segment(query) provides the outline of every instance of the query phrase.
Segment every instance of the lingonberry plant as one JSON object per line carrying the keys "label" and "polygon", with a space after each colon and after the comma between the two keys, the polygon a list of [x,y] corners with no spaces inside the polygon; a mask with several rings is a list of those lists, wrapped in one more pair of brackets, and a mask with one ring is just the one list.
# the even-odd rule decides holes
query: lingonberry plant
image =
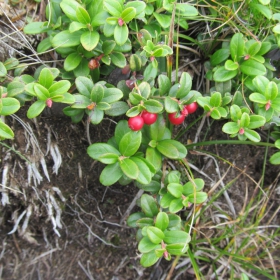
{"label": "lingonberry plant", "polygon": [[[207,193],[203,192],[204,182],[201,178],[193,178],[186,159],[188,152],[186,145],[175,138],[173,125],[183,125],[189,114],[195,114],[200,105],[199,113],[217,120],[225,120],[222,131],[242,141],[249,140],[255,143],[262,141],[258,130],[274,125],[274,130],[271,134],[276,149],[280,149],[279,119],[280,111],[280,84],[273,74],[275,69],[265,56],[279,40],[279,23],[272,29],[274,33],[259,40],[238,32],[231,37],[226,37],[220,48],[213,53],[205,66],[208,70],[206,77],[212,86],[209,92],[200,92],[194,89],[191,74],[182,71],[179,79],[172,79],[167,66],[173,54],[173,43],[174,27],[188,29],[186,19],[196,17],[199,13],[198,9],[190,4],[167,1],[134,1],[112,0],[105,1],[71,0],[49,1],[45,22],[31,22],[25,26],[24,31],[28,34],[45,33],[45,39],[38,45],[38,54],[53,48],[63,61],[63,68],[59,69],[45,65],[39,68],[35,75],[20,75],[1,89],[0,114],[4,116],[14,113],[26,102],[33,102],[26,113],[29,118],[37,117],[46,107],[51,107],[53,102],[66,103],[63,112],[76,123],[87,117],[87,121],[93,124],[99,124],[105,116],[124,116],[116,125],[114,135],[105,143],[93,143],[88,147],[87,152],[89,156],[105,165],[100,175],[100,181],[105,187],[116,183],[127,184],[133,182],[141,189],[147,191],[140,198],[140,211],[132,214],[127,221],[128,225],[137,228],[138,249],[141,254],[140,263],[146,267],[153,265],[162,257],[169,260],[173,257],[189,254],[192,233],[193,219],[182,220],[182,209],[188,210],[204,203],[208,198]],[[110,83],[105,79],[116,69],[128,77],[115,83]],[[13,138],[13,131],[1,120],[0,125],[0,137],[5,138]],[[0,77],[5,77],[9,69],[6,63],[0,63]],[[280,164],[280,153],[278,150],[269,160],[274,164]],[[279,15],[274,18],[279,21]]]}

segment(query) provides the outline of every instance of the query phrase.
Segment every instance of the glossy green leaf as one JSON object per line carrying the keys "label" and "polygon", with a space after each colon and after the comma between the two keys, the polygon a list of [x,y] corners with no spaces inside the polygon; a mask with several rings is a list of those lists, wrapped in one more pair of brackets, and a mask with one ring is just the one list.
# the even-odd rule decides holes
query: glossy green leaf
{"label": "glossy green leaf", "polygon": [[159,14],[161,13],[154,12],[153,14],[159,24],[165,29],[169,28],[171,21],[171,15]]}
{"label": "glossy green leaf", "polygon": [[264,95],[266,90],[267,84],[268,86],[269,80],[264,76],[256,76],[252,81],[252,82],[254,86],[258,92],[263,94]]}
{"label": "glossy green leaf", "polygon": [[152,178],[152,174],[144,159],[142,160],[141,158],[135,157],[130,157],[130,158],[137,166],[139,170],[139,172],[138,176],[136,180],[140,183],[145,185],[150,183]]}
{"label": "glossy green leaf", "polygon": [[179,198],[182,196],[183,186],[181,184],[177,183],[169,183],[167,186],[168,191],[174,196],[174,197]]}
{"label": "glossy green leaf", "polygon": [[71,22],[70,26],[69,24],[69,29],[70,33],[72,33],[81,30],[79,29],[83,29],[87,28],[87,25],[79,22],[73,21],[75,22]]}
{"label": "glossy green leaf", "polygon": [[271,100],[275,99],[277,97],[278,93],[278,89],[277,85],[274,81],[270,81],[267,85],[266,87],[265,94],[266,99]]}
{"label": "glossy green leaf", "polygon": [[176,228],[181,226],[181,219],[178,215],[171,213],[169,213],[168,215],[169,221],[168,229],[169,228]]}
{"label": "glossy green leaf", "polygon": [[265,125],[266,121],[266,120],[263,116],[255,115],[251,115],[250,118],[250,122],[248,126],[249,129],[254,129],[259,128]]}
{"label": "glossy green leaf", "polygon": [[122,101],[118,101],[111,104],[111,108],[106,110],[105,113],[106,115],[113,116],[120,116],[125,114],[129,108],[128,104],[126,102]]}
{"label": "glossy green leaf", "polygon": [[221,93],[217,92],[216,92],[212,93],[212,94],[210,98],[210,105],[213,107],[217,107],[221,106],[222,100],[222,98]]}
{"label": "glossy green leaf", "polygon": [[103,3],[105,11],[106,10],[112,15],[116,17],[120,17],[123,10],[122,4],[122,1],[112,0],[105,0]]}
{"label": "glossy green leaf", "polygon": [[197,178],[192,181],[190,181],[185,184],[184,183],[183,189],[182,191],[185,196],[189,196],[188,195],[199,191],[203,189],[204,185],[204,180],[200,178]]}
{"label": "glossy green leaf", "polygon": [[244,128],[244,135],[250,140],[254,142],[259,142],[261,140],[260,136],[256,131],[246,128]]}
{"label": "glossy green leaf", "polygon": [[230,52],[232,60],[235,61],[239,62],[244,55],[244,50],[245,44],[243,38],[243,34],[240,33],[236,33],[232,38],[230,42]]}
{"label": "glossy green leaf", "polygon": [[144,104],[145,107],[148,112],[153,113],[159,113],[163,111],[163,106],[159,101],[150,99],[150,100],[145,101]]}
{"label": "glossy green leaf", "polygon": [[155,149],[151,147],[148,147],[146,150],[146,159],[154,166],[155,170],[159,170],[161,168],[162,164],[162,157],[160,153]]}
{"label": "glossy green leaf", "polygon": [[39,81],[37,82],[39,82],[41,86],[45,87],[47,89],[51,86],[54,80],[54,78],[52,74],[52,73],[49,68],[43,68],[40,73],[39,77]]}
{"label": "glossy green leaf", "polygon": [[137,16],[144,12],[144,11],[146,7],[146,3],[141,1],[129,1],[131,2],[127,2],[125,6],[126,8],[128,7],[132,7],[134,8],[136,12],[136,16]]}
{"label": "glossy green leaf", "polygon": [[275,165],[279,165],[280,163],[280,152],[277,152],[271,156],[269,160],[271,164]]}
{"label": "glossy green leaf", "polygon": [[75,69],[80,63],[82,59],[82,56],[79,54],[75,52],[76,53],[72,53],[67,56],[64,62],[64,69],[67,71],[71,71]]}
{"label": "glossy green leaf", "polygon": [[166,94],[170,90],[171,86],[171,82],[170,80],[166,75],[160,74],[158,77],[159,93],[162,96]]}
{"label": "glossy green leaf", "polygon": [[143,194],[140,200],[140,203],[142,211],[144,212],[146,216],[151,218],[155,217],[158,213],[159,212],[157,204],[153,197],[147,194]]}
{"label": "glossy green leaf", "polygon": [[250,5],[251,7],[259,12],[264,15],[267,19],[271,19],[273,14],[272,13],[271,7],[270,9],[269,7],[259,4],[255,3],[251,3]]}
{"label": "glossy green leaf", "polygon": [[107,40],[102,44],[102,48],[104,55],[108,55],[112,52],[116,45],[115,41],[111,40]]}
{"label": "glossy green leaf", "polygon": [[214,72],[213,79],[218,82],[224,82],[229,80],[233,78],[237,75],[238,71],[239,70],[230,70],[232,71],[227,70],[223,65],[222,67],[220,67]]}
{"label": "glossy green leaf", "polygon": [[220,49],[214,52],[214,53],[210,58],[210,62],[212,66],[216,66],[227,60],[230,54],[230,50],[227,48],[224,48]]}
{"label": "glossy green leaf", "polygon": [[99,160],[100,157],[105,154],[114,154],[118,156],[120,156],[120,152],[112,146],[108,144],[104,143],[94,143],[96,144],[92,144],[87,148],[87,152],[90,157],[96,160]]}
{"label": "glossy green leaf", "polygon": [[7,70],[3,63],[1,61],[0,64],[0,77],[5,77],[7,74]]}
{"label": "glossy green leaf", "polygon": [[166,247],[166,249],[171,255],[180,256],[187,252],[188,248],[189,248],[188,244],[181,243],[179,244],[168,244]]}
{"label": "glossy green leaf", "polygon": [[167,193],[163,195],[160,201],[160,206],[163,208],[168,208],[173,200],[174,200],[174,196],[173,196],[169,193]]}
{"label": "glossy green leaf", "polygon": [[7,89],[8,95],[9,97],[13,97],[24,92],[25,88],[23,83],[18,81],[13,81],[9,83],[8,82]]}
{"label": "glossy green leaf", "polygon": [[120,18],[124,19],[122,20],[125,21],[127,23],[131,21],[131,20],[135,18],[136,14],[136,9],[132,7],[128,7],[124,9],[121,14]]}
{"label": "glossy green leaf", "polygon": [[110,104],[117,101],[123,97],[123,94],[121,90],[117,88],[104,88],[104,96],[102,100],[104,102],[106,102]]}
{"label": "glossy green leaf", "polygon": [[168,227],[169,223],[169,218],[167,214],[168,213],[163,212],[159,212],[156,218],[155,225],[156,227],[162,231],[163,231]]}
{"label": "glossy green leaf", "polygon": [[100,175],[100,181],[104,186],[108,186],[112,185],[118,181],[121,177],[123,174],[123,173],[118,162],[116,162],[116,163],[108,165],[103,169]]}
{"label": "glossy green leaf", "polygon": [[155,244],[159,244],[163,239],[164,238],[164,234],[161,229],[158,228],[153,226],[149,226],[147,229],[147,235],[150,241]]}
{"label": "glossy green leaf", "polygon": [[187,232],[177,230],[174,230],[170,231],[165,231],[165,233],[164,242],[168,244],[176,244],[180,243],[185,244],[190,242],[191,241],[191,237],[190,236]]}
{"label": "glossy green leaf", "polygon": [[119,52],[115,52],[114,50],[114,52],[110,54],[110,56],[112,63],[116,66],[120,68],[124,68],[126,66],[127,62],[125,57],[123,53]]}
{"label": "glossy green leaf", "polygon": [[93,83],[92,80],[86,77],[83,77],[81,76],[77,78],[76,77],[75,84],[79,92],[83,95],[89,98],[90,98],[91,91],[93,87]]}
{"label": "glossy green leaf", "polygon": [[191,89],[192,85],[192,79],[189,73],[185,72],[183,72],[180,78],[179,85],[180,83],[180,86],[176,94],[176,96],[179,100],[180,99],[184,97],[188,94]]}
{"label": "glossy green leaf", "polygon": [[254,102],[262,104],[266,104],[268,100],[266,98],[263,94],[257,93],[252,93],[251,95],[250,93],[249,99]]}
{"label": "glossy green leaf", "polygon": [[225,133],[230,134],[234,134],[238,133],[239,129],[239,127],[237,123],[235,122],[227,122],[227,123],[223,125],[222,130]]}
{"label": "glossy green leaf", "polygon": [[166,96],[164,100],[164,106],[167,113],[173,113],[178,111],[179,110],[179,106],[177,101],[172,98],[168,96]]}
{"label": "glossy green leaf", "polygon": [[119,147],[120,153],[124,156],[128,157],[134,155],[138,150],[141,144],[142,136],[142,135],[140,131],[130,131],[124,135],[121,139],[119,143]]}
{"label": "glossy green leaf", "polygon": [[240,68],[241,72],[249,76],[265,75],[266,73],[266,69],[264,65],[263,64],[256,61],[252,59],[250,59],[241,63]]}
{"label": "glossy green leaf", "polygon": [[80,43],[81,36],[84,32],[80,30],[72,33],[69,32],[71,31],[65,30],[58,33],[53,37],[52,42],[53,47],[58,48],[58,47],[63,48],[78,46]]}
{"label": "glossy green leaf", "polygon": [[52,29],[50,28],[52,27],[47,26],[47,22],[31,22],[24,26],[24,30],[23,28],[25,34],[37,34],[46,32]]}
{"label": "glossy green leaf", "polygon": [[256,41],[252,44],[251,44],[247,51],[247,55],[248,54],[251,56],[253,56],[257,54],[261,48],[261,44],[263,43]]}
{"label": "glossy green leaf", "polygon": [[[147,253],[145,253],[143,254],[140,259],[140,264],[144,267],[149,267],[155,264],[159,259],[160,258],[156,255],[155,251],[151,251]],[[161,248],[160,245],[156,245],[156,248],[154,249]]]}
{"label": "glossy green leaf", "polygon": [[2,108],[0,112],[0,116],[1,115],[5,116],[10,115],[14,113],[19,110],[20,106],[20,104],[18,100],[14,98],[11,97],[1,98]]}
{"label": "glossy green leaf", "polygon": [[224,66],[226,70],[231,71],[237,70],[239,66],[238,62],[233,62],[232,60],[228,60],[225,62],[225,66]]}
{"label": "glossy green leaf", "polygon": [[86,31],[85,33],[84,31],[80,38],[82,46],[88,51],[92,51],[97,45],[100,37],[98,32],[96,31]]}
{"label": "glossy green leaf", "polygon": [[169,207],[169,211],[172,213],[176,213],[180,211],[184,206],[182,202],[182,198],[175,198],[177,199],[173,199],[170,204]]}
{"label": "glossy green leaf", "polygon": [[187,150],[184,145],[179,142],[175,140],[167,139],[160,141],[159,142],[156,148],[162,154],[168,158],[175,159],[180,159],[186,157],[187,153]]}
{"label": "glossy green leaf", "polygon": [[116,25],[115,29],[114,30],[114,38],[116,42],[118,45],[122,45],[125,44],[128,38],[128,28],[126,24],[121,25],[123,26]]}
{"label": "glossy green leaf", "polygon": [[32,118],[36,117],[43,111],[46,106],[46,104],[44,100],[39,100],[35,102],[29,107],[29,108],[27,112],[27,116],[28,118]]}
{"label": "glossy green leaf", "polygon": [[69,1],[70,0],[63,0],[60,4],[61,8],[63,11],[67,16],[69,18],[73,21],[78,21],[76,12],[79,6],[80,7],[81,7],[79,3],[77,1],[73,0]]}
{"label": "glossy green leaf", "polygon": [[9,139],[10,139],[14,138],[14,134],[11,128],[7,125],[1,120],[0,121],[0,138]]}
{"label": "glossy green leaf", "polygon": [[48,90],[44,87],[39,84],[35,84],[34,86],[34,90],[38,98],[38,99],[45,100],[50,97],[50,94]]}
{"label": "glossy green leaf", "polygon": [[81,6],[77,6],[76,12],[76,16],[78,21],[83,24],[90,24],[91,20],[89,15],[86,9],[85,9]]}
{"label": "glossy green leaf", "polygon": [[95,84],[91,91],[91,95],[90,97],[93,102],[97,103],[101,102],[101,101],[103,98],[104,94],[104,90],[103,86],[99,84]]}
{"label": "glossy green leaf", "polygon": [[136,163],[129,158],[125,158],[120,160],[120,165],[121,169],[126,176],[132,179],[136,180],[138,178],[139,174],[139,169]]}
{"label": "glossy green leaf", "polygon": [[51,85],[49,89],[49,93],[52,95],[57,94],[55,95],[60,95],[65,93],[70,89],[71,85],[71,83],[69,81],[65,80],[61,80],[57,82],[56,82],[52,85]]}
{"label": "glossy green leaf", "polygon": [[140,212],[136,212],[132,214],[131,214],[126,221],[127,225],[130,227],[136,228],[137,226],[137,221],[140,219],[145,217],[144,213]]}
{"label": "glossy green leaf", "polygon": [[113,153],[106,153],[108,154],[103,154],[99,156],[98,160],[103,163],[106,164],[113,164],[117,162],[119,157],[117,154]]}
{"label": "glossy green leaf", "polygon": [[189,195],[188,196],[188,200],[189,202],[198,204],[202,203],[206,201],[208,197],[207,193],[203,192],[197,192],[193,193]]}
{"label": "glossy green leaf", "polygon": [[89,121],[93,124],[99,124],[103,119],[104,115],[104,111],[99,109],[100,108],[95,107],[95,109],[88,114],[89,116]]}
{"label": "glossy green leaf", "polygon": [[128,126],[128,122],[126,120],[122,120],[120,121],[119,121],[115,129],[115,131],[114,136],[117,144],[118,146],[120,142],[123,137],[126,133],[131,132],[130,128]]}

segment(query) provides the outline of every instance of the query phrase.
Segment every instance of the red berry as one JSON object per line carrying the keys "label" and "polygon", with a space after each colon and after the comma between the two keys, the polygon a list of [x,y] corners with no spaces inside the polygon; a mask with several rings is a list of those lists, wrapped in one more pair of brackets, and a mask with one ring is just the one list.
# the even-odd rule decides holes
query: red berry
{"label": "red berry", "polygon": [[177,113],[178,112],[173,112],[175,113],[169,113],[168,116],[170,122],[175,125],[178,125],[183,123],[185,119],[185,115],[184,115],[180,113],[178,116],[179,117],[176,117]]}
{"label": "red berry", "polygon": [[129,118],[128,123],[129,128],[134,131],[138,131],[141,130],[144,125],[144,121],[142,117],[140,116],[137,116]]}
{"label": "red berry", "polygon": [[157,118],[157,114],[148,112],[149,111],[143,111],[141,115],[141,116],[143,119],[145,124],[150,125],[156,122]]}
{"label": "red berry", "polygon": [[88,64],[89,69],[92,70],[93,70],[99,67],[100,66],[99,61],[98,59],[94,59],[94,58],[90,60]]}
{"label": "red berry", "polygon": [[185,105],[183,109],[181,112],[181,114],[185,116],[186,117],[189,113]]}
{"label": "red berry", "polygon": [[189,114],[191,114],[195,112],[198,108],[198,106],[197,102],[193,102],[193,103],[186,105],[185,107],[187,110]]}

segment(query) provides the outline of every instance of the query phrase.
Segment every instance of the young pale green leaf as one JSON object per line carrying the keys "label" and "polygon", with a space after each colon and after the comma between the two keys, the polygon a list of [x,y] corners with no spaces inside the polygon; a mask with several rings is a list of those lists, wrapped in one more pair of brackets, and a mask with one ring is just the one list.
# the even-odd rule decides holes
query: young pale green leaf
{"label": "young pale green leaf", "polygon": [[74,52],[74,53],[69,54],[66,58],[64,62],[64,69],[67,71],[71,71],[75,69],[80,63],[82,59],[82,56],[78,53]]}
{"label": "young pale green leaf", "polygon": [[172,213],[176,213],[180,211],[184,206],[182,202],[182,198],[175,198],[177,199],[173,199],[170,204],[169,207],[169,211]]}
{"label": "young pale green leaf", "polygon": [[136,9],[132,7],[129,7],[125,8],[122,12],[120,17],[123,21],[127,23],[131,21],[131,20],[135,18],[136,14]]}
{"label": "young pale green leaf", "polygon": [[192,79],[189,73],[185,72],[183,72],[181,76],[179,84],[180,84],[179,90],[177,91],[176,96],[179,100],[180,99],[184,97],[188,94],[191,89],[192,85]]}
{"label": "young pale green leaf", "polygon": [[139,170],[139,172],[138,176],[136,180],[140,183],[144,185],[150,183],[152,178],[152,174],[149,167],[147,165],[144,159],[142,160],[141,158],[137,157],[133,156],[135,157],[130,157],[130,158],[137,166]]}
{"label": "young pale green leaf", "polygon": [[236,122],[241,118],[242,113],[240,107],[234,104],[230,107],[230,111],[231,119]]}
{"label": "young pale green leaf", "polygon": [[267,84],[268,86],[269,80],[264,76],[256,76],[252,81],[253,85],[260,94],[261,92],[264,96],[266,90]]}
{"label": "young pale green leaf", "polygon": [[26,25],[25,26],[23,30],[25,34],[37,34],[46,32],[52,29],[50,28],[52,27],[47,26],[47,22],[32,22]]}
{"label": "young pale green leaf", "polygon": [[78,21],[83,24],[90,24],[91,20],[90,16],[86,9],[85,10],[82,6],[78,6],[76,10],[76,16]]}
{"label": "young pale green leaf", "polygon": [[267,100],[271,100],[275,99],[278,95],[278,89],[277,84],[273,81],[271,81],[267,84],[265,92],[265,96]]}
{"label": "young pale green leaf", "polygon": [[247,51],[247,54],[251,55],[249,56],[254,56],[258,53],[261,48],[262,43],[257,41],[256,41],[252,44],[251,44]]}
{"label": "young pale green leaf", "polygon": [[265,75],[266,73],[266,69],[264,65],[263,64],[252,59],[248,59],[248,60],[242,62],[240,66],[240,68],[241,72],[249,76]]}
{"label": "young pale green leaf", "polygon": [[230,134],[234,134],[238,133],[239,129],[239,127],[237,123],[235,122],[227,122],[227,123],[223,125],[222,130],[225,133]]}
{"label": "young pale green leaf", "polygon": [[85,33],[84,31],[80,38],[81,43],[84,48],[88,51],[92,51],[97,45],[100,37],[98,32],[96,31],[86,31]]}
{"label": "young pale green leaf", "polygon": [[139,169],[136,163],[129,158],[124,158],[119,161],[121,169],[126,176],[132,179],[136,180],[139,176]]}
{"label": "young pale green leaf", "polygon": [[144,216],[143,218],[139,219],[136,223],[137,227],[141,228],[141,229],[145,227],[152,226],[154,225],[154,220],[151,218],[145,217],[145,215],[146,214],[142,213]]}
{"label": "young pale green leaf", "polygon": [[65,48],[77,46],[80,44],[80,40],[81,36],[83,33],[84,32],[80,30],[72,33],[69,32],[71,31],[65,30],[56,34],[52,39],[52,43],[53,47],[58,48],[58,47],[63,48]]}
{"label": "young pale green leaf", "polygon": [[51,86],[54,80],[54,75],[53,77],[52,73],[49,68],[43,68],[40,73],[39,78],[39,84],[47,89]]}
{"label": "young pale green leaf", "polygon": [[243,39],[243,34],[239,33],[236,33],[232,38],[230,42],[230,52],[232,60],[235,61],[239,62],[244,55],[244,51],[245,43]]}
{"label": "young pale green leaf", "polygon": [[28,118],[32,118],[36,117],[43,111],[46,106],[46,104],[44,100],[39,100],[35,102],[29,107],[29,108],[27,112],[27,116]]}
{"label": "young pale green leaf", "polygon": [[115,133],[114,134],[115,140],[118,146],[119,146],[119,144],[121,140],[125,134],[131,132],[131,130],[128,126],[128,122],[126,120],[123,120],[119,121],[115,129]]}
{"label": "young pale green leaf", "polygon": [[7,89],[8,95],[9,97],[13,97],[24,92],[25,88],[24,84],[21,82],[17,81],[13,81],[9,83],[8,82]]}
{"label": "young pale green leaf", "polygon": [[66,93],[70,88],[71,87],[71,83],[69,81],[65,80],[60,80],[60,81],[53,83],[54,84],[50,86],[49,91],[50,95],[61,95]]}
{"label": "young pale green leaf", "polygon": [[175,140],[167,139],[166,139],[158,142],[158,144],[156,148],[159,152],[168,158],[173,159],[180,159],[185,158],[187,154],[187,150],[184,145],[179,142]]}
{"label": "young pale green leaf", "polygon": [[217,92],[216,92],[212,93],[212,94],[210,98],[210,105],[213,107],[217,107],[221,106],[222,100],[222,98],[221,93]]}
{"label": "young pale green leaf", "polygon": [[120,153],[124,156],[128,157],[134,155],[138,150],[141,144],[142,136],[142,135],[141,131],[130,131],[124,135],[121,139],[119,143],[119,147]]}
{"label": "young pale green leaf", "polygon": [[168,215],[169,221],[168,229],[169,227],[169,229],[172,228],[174,229],[175,228],[181,227],[181,220],[180,216],[176,215],[178,214],[169,213]]}
{"label": "young pale green leaf", "polygon": [[43,86],[39,84],[35,83],[37,84],[34,84],[34,92],[35,92],[37,97],[39,98],[37,99],[45,100],[50,97],[50,93],[49,93],[48,89],[47,89]]}
{"label": "young pale green leaf", "polygon": [[185,3],[177,3],[175,7],[177,11],[178,9],[180,16],[185,17],[194,17],[198,15],[198,10],[193,6],[189,4]]}
{"label": "young pale green leaf", "polygon": [[169,244],[166,246],[166,250],[167,250],[169,254],[177,256],[180,256],[187,252],[187,251],[189,247],[189,245],[187,244],[182,243],[180,244]]}
{"label": "young pale green leaf", "polygon": [[92,144],[87,148],[87,152],[90,157],[96,160],[99,160],[99,157],[105,154],[114,154],[118,156],[120,156],[120,152],[112,146],[108,144],[104,143],[94,143],[96,144]]}
{"label": "young pale green leaf", "polygon": [[266,98],[263,94],[257,93],[252,93],[251,95],[250,93],[249,99],[253,102],[262,104],[266,104],[268,100]]}
{"label": "young pale green leaf", "polygon": [[235,62],[231,60],[228,60],[225,62],[225,66],[224,66],[226,70],[231,71],[237,70],[239,66],[238,62]]}
{"label": "young pale green leaf", "polygon": [[99,124],[103,119],[104,115],[104,111],[99,109],[100,108],[94,107],[96,108],[92,111],[91,111],[88,113],[89,117],[89,121],[93,124]]}
{"label": "young pale green leaf", "polygon": [[220,67],[214,72],[213,79],[217,82],[224,82],[229,80],[233,78],[237,75],[238,71],[239,70],[230,70],[232,71],[227,70],[223,65],[222,67]]}
{"label": "young pale green leaf", "polygon": [[163,239],[164,238],[164,234],[161,229],[158,228],[153,226],[149,226],[148,228],[147,226],[147,235],[150,241],[155,244],[159,244]]}
{"label": "young pale green leaf", "polygon": [[254,129],[259,128],[265,125],[266,121],[266,120],[263,116],[257,115],[251,115],[250,118],[250,122],[248,126],[246,126],[250,129]]}
{"label": "young pale green leaf", "polygon": [[81,29],[86,29],[87,27],[87,25],[79,22],[73,21],[75,22],[71,22],[69,26],[69,29],[70,33],[76,32],[77,31]]}
{"label": "young pale green leaf", "polygon": [[[114,38],[116,42],[118,45],[122,45],[125,44],[128,38],[128,28],[126,24],[121,25],[123,26],[117,25],[116,26],[114,30]],[[125,66],[124,64],[123,68]]]}
{"label": "young pale green leaf", "polygon": [[163,106],[159,101],[150,99],[151,100],[144,101],[144,105],[147,111],[151,113],[159,113],[163,111]]}
{"label": "young pale green leaf", "polygon": [[163,208],[168,208],[173,200],[174,200],[175,197],[168,192],[169,193],[164,194],[161,199],[160,202],[160,206]]}
{"label": "young pale green leaf", "polygon": [[120,17],[123,10],[122,1],[112,0],[105,0],[104,2],[103,0],[104,9],[110,13],[112,15],[116,17]]}
{"label": "young pale green leaf", "polygon": [[210,58],[210,62],[212,66],[216,66],[227,60],[230,54],[230,50],[227,48],[224,48],[220,49],[215,52],[214,53]]}
{"label": "young pale green leaf", "polygon": [[197,192],[193,193],[189,195],[188,196],[188,200],[189,202],[198,204],[202,203],[206,201],[208,197],[207,193],[203,192]]}
{"label": "young pale green leaf", "polygon": [[246,126],[247,128],[250,122],[250,119],[249,114],[248,114],[245,112],[244,112],[241,117],[240,119],[239,126],[245,128]]}
{"label": "young pale green leaf", "polygon": [[153,197],[147,194],[143,194],[140,200],[140,203],[142,211],[144,212],[146,216],[152,218],[156,216],[159,212],[157,204]]}
{"label": "young pale green leaf", "polygon": [[155,225],[156,227],[162,231],[163,231],[168,227],[169,223],[169,218],[167,214],[168,213],[163,212],[159,212],[156,218]]}
{"label": "young pale green leaf", "polygon": [[11,128],[7,125],[1,120],[0,121],[0,138],[9,139],[10,139],[14,138],[14,134]]}
{"label": "young pale green leaf", "polygon": [[161,26],[161,27],[165,29],[169,28],[171,21],[171,15],[159,14],[161,13],[154,12],[153,14],[157,21]]}
{"label": "young pale green leaf", "polygon": [[255,9],[256,10],[262,14],[268,19],[271,19],[273,14],[272,15],[272,11],[271,8],[268,7],[260,4],[254,3],[250,3],[251,8]]}
{"label": "young pale green leaf", "polygon": [[255,131],[245,127],[244,130],[244,135],[250,140],[254,142],[259,142],[261,139],[259,134]]}
{"label": "young pale green leaf", "polygon": [[179,198],[182,196],[183,186],[181,184],[177,183],[169,183],[167,186],[168,191],[174,196],[174,197]]}
{"label": "young pale green leaf", "polygon": [[185,184],[184,183],[183,189],[182,191],[185,196],[189,196],[188,195],[199,191],[203,189],[204,185],[204,180],[200,178],[197,178],[193,180],[193,181],[194,182],[190,181]]}
{"label": "young pale green leaf", "polygon": [[126,59],[123,53],[114,51],[110,55],[111,60],[114,65],[120,68],[124,68],[126,65],[127,64]]}
{"label": "young pale green leaf", "polygon": [[117,154],[113,153],[106,153],[108,154],[103,154],[99,156],[98,160],[103,163],[106,164],[113,164],[117,162],[119,157]]}
{"label": "young pale green leaf", "polygon": [[160,245],[156,245],[156,246],[155,250],[143,254],[140,259],[140,264],[144,267],[149,267],[153,265],[158,261],[160,257],[158,257],[155,251],[156,249],[160,249],[161,247]]}
{"label": "young pale green leaf", "polygon": [[103,169],[100,175],[100,182],[105,186],[109,186],[114,184],[115,183],[122,177],[123,173],[118,162],[116,162],[116,163],[108,165]]}
{"label": "young pale green leaf", "polygon": [[7,70],[3,63],[1,61],[0,64],[0,77],[5,77],[7,74]]}
{"label": "young pale green leaf", "polygon": [[4,64],[7,70],[9,70],[13,69],[17,66],[19,65],[19,60],[16,58],[10,58],[6,60]]}
{"label": "young pale green leaf", "polygon": [[149,146],[146,150],[146,159],[154,166],[155,170],[159,170],[161,168],[162,164],[162,157],[160,153],[154,148],[150,147]]}
{"label": "young pale green leaf", "polygon": [[190,242],[191,241],[191,237],[190,236],[187,232],[176,230],[172,230],[170,231],[166,231],[164,232],[165,236],[164,238],[164,242],[168,244],[176,244],[180,243],[185,244]]}
{"label": "young pale green leaf", "polygon": [[63,0],[60,4],[61,8],[63,11],[67,16],[69,18],[73,21],[78,21],[77,17],[76,12],[79,6],[80,8],[81,6],[77,1],[73,0],[71,1],[67,0]]}
{"label": "young pale green leaf", "polygon": [[280,163],[280,152],[277,152],[271,156],[269,160],[271,164],[275,165],[279,165]]}
{"label": "young pale green leaf", "polygon": [[0,113],[0,115],[5,116],[10,115],[14,113],[19,110],[20,106],[20,104],[18,100],[14,98],[10,97],[6,97],[6,98],[1,99],[2,107]]}
{"label": "young pale green leaf", "polygon": [[140,241],[138,245],[138,249],[141,253],[145,253],[144,254],[152,251],[156,249],[157,247],[158,249],[158,243],[156,244],[151,241],[148,236],[144,236],[146,237],[143,237]]}

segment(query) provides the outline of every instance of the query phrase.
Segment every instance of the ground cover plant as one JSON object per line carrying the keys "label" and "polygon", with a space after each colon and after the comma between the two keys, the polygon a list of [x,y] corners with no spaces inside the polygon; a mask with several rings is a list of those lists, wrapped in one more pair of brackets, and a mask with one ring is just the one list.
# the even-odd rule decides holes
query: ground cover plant
{"label": "ground cover plant", "polygon": [[[89,161],[102,163],[99,182],[106,188],[116,184],[124,186],[135,185],[139,190],[137,195],[132,201],[126,224],[136,230],[137,247],[141,266],[146,267],[154,266],[163,259],[173,262],[166,279],[170,279],[177,264],[191,264],[193,275],[198,279],[244,279],[265,277],[276,280],[280,272],[276,257],[279,249],[279,231],[276,225],[269,224],[277,215],[279,208],[272,210],[267,203],[277,188],[278,175],[269,186],[265,186],[266,167],[280,165],[280,83],[278,77],[280,38],[280,7],[277,1],[247,1],[230,3],[223,1],[174,2],[165,0],[147,1],[133,1],[113,0],[107,1],[63,0],[47,2],[42,21],[28,20],[22,31],[27,35],[42,36],[35,53],[36,68],[31,70],[32,62],[14,56],[0,62],[1,95],[0,112],[1,116],[0,135],[6,148],[17,133],[10,126],[7,115],[17,120],[15,113],[25,107],[27,117],[36,121],[45,110],[61,104],[61,110],[74,124],[85,123],[88,146],[84,152]],[[211,157],[216,166],[218,154],[210,154],[200,148],[216,144],[265,147],[263,154],[262,178],[257,182],[248,176],[255,184],[254,194],[246,199],[237,214],[226,192],[238,178],[234,178],[217,192],[217,188],[223,181],[223,177],[206,187],[204,172],[197,172],[189,159],[192,154],[200,153]],[[186,136],[199,122],[202,126],[206,122],[220,122],[224,138],[219,141],[207,140],[207,133],[202,141],[186,141]],[[48,213],[55,235],[60,235],[62,209],[54,192],[63,203],[65,199],[60,190],[53,188],[51,192],[45,192]],[[181,52],[187,50],[200,57],[202,75],[196,77],[189,71],[182,71]],[[34,241],[26,229],[32,212],[32,207],[25,209],[16,219],[10,234],[17,232],[30,242]],[[108,119],[115,122],[113,134],[107,140],[98,142],[92,140],[90,131]],[[2,206],[7,207],[10,195],[7,180],[2,179]],[[50,143],[49,149],[56,166],[60,165],[60,155],[55,145]],[[216,202],[222,195],[228,201],[231,215]],[[56,58],[55,63],[42,61],[38,57],[52,53]],[[35,166],[31,162],[30,166],[35,181],[42,181]],[[41,167],[45,175],[49,179],[44,158],[40,157]],[[215,229],[216,233],[209,237],[204,231],[209,225],[209,229]],[[203,270],[204,266],[210,267],[207,278]],[[138,209],[133,213],[132,209],[137,203]],[[266,259],[270,260],[269,266],[263,263]],[[266,213],[271,213],[271,218],[267,218]],[[219,221],[214,226],[211,220]]]}

